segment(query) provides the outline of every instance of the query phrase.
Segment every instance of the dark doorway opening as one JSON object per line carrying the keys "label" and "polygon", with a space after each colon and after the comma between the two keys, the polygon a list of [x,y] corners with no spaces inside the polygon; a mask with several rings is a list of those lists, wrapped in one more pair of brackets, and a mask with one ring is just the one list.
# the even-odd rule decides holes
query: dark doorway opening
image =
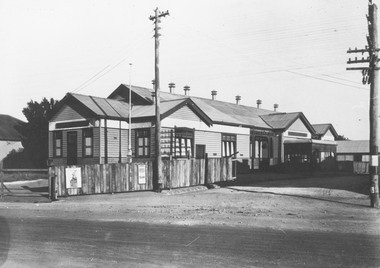
{"label": "dark doorway opening", "polygon": [[77,132],[68,132],[67,135],[67,165],[76,165],[77,163]]}

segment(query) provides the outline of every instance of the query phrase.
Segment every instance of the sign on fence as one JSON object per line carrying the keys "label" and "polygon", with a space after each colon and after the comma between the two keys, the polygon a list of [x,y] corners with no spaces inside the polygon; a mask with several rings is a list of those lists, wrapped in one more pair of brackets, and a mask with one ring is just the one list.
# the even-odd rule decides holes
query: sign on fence
{"label": "sign on fence", "polygon": [[79,167],[77,168],[67,168],[65,169],[66,181],[66,187],[67,189],[72,188],[81,188],[82,186],[81,172],[81,168]]}
{"label": "sign on fence", "polygon": [[145,184],[146,182],[146,175],[145,168],[146,168],[145,164],[142,164],[138,165],[138,183],[141,184]]}

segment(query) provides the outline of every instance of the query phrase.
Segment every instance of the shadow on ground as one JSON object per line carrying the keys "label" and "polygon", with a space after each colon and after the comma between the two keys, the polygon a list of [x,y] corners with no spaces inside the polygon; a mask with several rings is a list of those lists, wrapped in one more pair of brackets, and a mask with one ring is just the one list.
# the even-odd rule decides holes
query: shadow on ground
{"label": "shadow on ground", "polygon": [[288,188],[286,187],[298,188],[321,188],[337,190],[343,190],[366,195],[369,193],[369,179],[368,175],[360,175],[341,173],[316,173],[312,175],[309,173],[296,173],[292,174],[278,173],[260,173],[238,175],[237,179],[233,181],[217,183],[220,187],[239,186],[271,187],[282,188],[280,187]]}

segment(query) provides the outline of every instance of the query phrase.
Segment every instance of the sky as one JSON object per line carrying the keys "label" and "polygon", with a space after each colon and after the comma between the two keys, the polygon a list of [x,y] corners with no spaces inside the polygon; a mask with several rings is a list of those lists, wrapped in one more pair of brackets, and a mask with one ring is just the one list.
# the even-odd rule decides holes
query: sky
{"label": "sky", "polygon": [[256,100],[261,99],[263,109],[273,109],[273,104],[278,103],[280,112],[303,112],[311,124],[331,123],[339,134],[353,140],[369,139],[369,85],[363,85],[361,71],[346,71],[347,60],[354,55],[346,53],[349,48],[362,48],[366,45],[368,2],[361,0],[273,0],[269,1],[247,0],[195,0],[191,1],[129,0],[0,0],[0,114],[8,114],[25,121],[22,110],[30,100],[39,102],[45,97],[60,100],[69,92],[102,97],[106,97],[122,83],[152,88],[151,82],[154,77],[154,24],[149,18],[157,7],[162,11],[168,10],[170,15],[161,19],[160,56],[160,91],[169,91],[168,84],[173,81],[176,85],[175,92],[182,94],[184,85],[191,86],[190,95],[211,99],[211,90],[217,90],[217,100],[235,103],[235,95],[241,95],[241,105],[256,106]]}

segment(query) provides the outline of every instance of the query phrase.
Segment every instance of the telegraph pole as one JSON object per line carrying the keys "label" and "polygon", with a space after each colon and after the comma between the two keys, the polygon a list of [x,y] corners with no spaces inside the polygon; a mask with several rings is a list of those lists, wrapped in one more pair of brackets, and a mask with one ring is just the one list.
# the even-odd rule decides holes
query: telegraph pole
{"label": "telegraph pole", "polygon": [[379,208],[379,199],[378,168],[379,164],[378,147],[378,100],[378,69],[379,71],[378,62],[378,50],[377,6],[370,0],[368,8],[369,12],[367,17],[369,34],[367,37],[368,46],[363,49],[359,49],[355,48],[354,50],[349,49],[346,53],[359,53],[363,54],[368,52],[369,56],[365,59],[364,57],[358,60],[356,56],[354,61],[349,58],[348,64],[369,63],[369,67],[359,67],[347,68],[347,70],[361,70],[363,75],[363,84],[370,84],[370,101],[369,105],[370,133],[370,166],[369,170],[370,180],[370,206],[373,208]]}
{"label": "telegraph pole", "polygon": [[159,38],[160,34],[159,31],[160,29],[159,25],[161,21],[160,18],[170,15],[168,11],[164,12],[160,12],[157,6],[155,10],[155,15],[148,18],[154,22],[155,26],[155,32],[154,36],[155,40],[155,85],[154,83],[155,89],[155,99],[156,97],[155,106],[156,119],[155,138],[155,148],[156,160],[154,176],[155,180],[154,185],[157,191],[161,191],[162,181],[163,183],[162,176],[162,171],[161,148],[161,131],[160,108],[160,90],[159,67]]}

